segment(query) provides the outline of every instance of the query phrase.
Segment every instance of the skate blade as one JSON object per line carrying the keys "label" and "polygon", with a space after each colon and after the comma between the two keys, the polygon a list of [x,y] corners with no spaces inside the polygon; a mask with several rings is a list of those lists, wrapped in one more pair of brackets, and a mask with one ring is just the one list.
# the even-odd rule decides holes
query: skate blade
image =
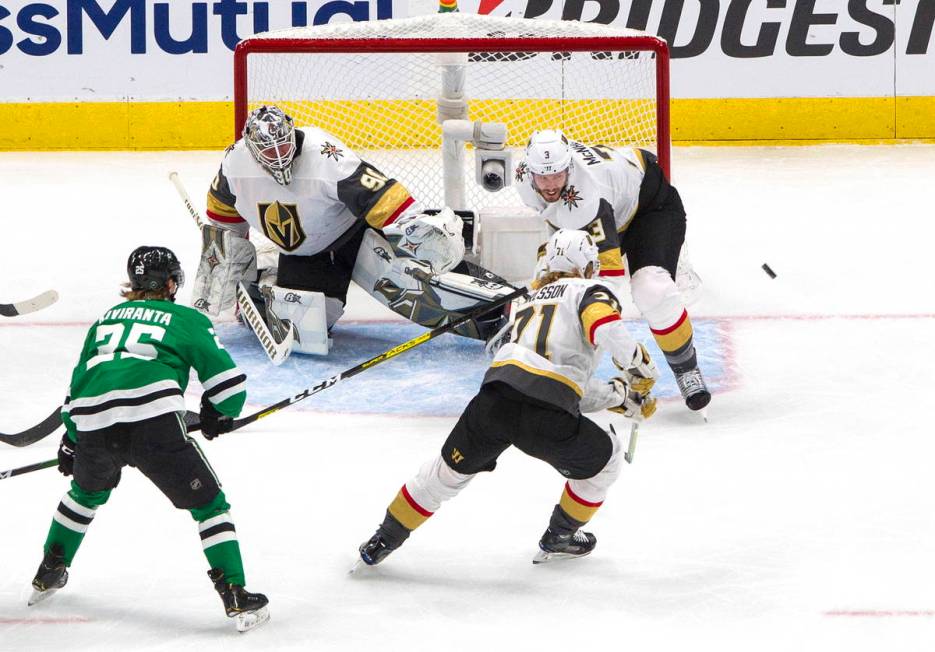
{"label": "skate blade", "polygon": [[360,569],[365,568],[368,566],[361,558],[358,558],[350,568],[347,573],[352,575],[357,573]]}
{"label": "skate blade", "polygon": [[51,588],[44,591],[39,591],[34,589],[27,603],[27,606],[33,606],[50,598],[53,594],[57,592],[58,588]]}
{"label": "skate blade", "polygon": [[589,555],[591,551],[580,554],[576,554],[557,552],[547,552],[540,549],[533,558],[532,563],[535,564],[550,563],[548,562],[570,559],[577,559]]}
{"label": "skate blade", "polygon": [[268,605],[256,610],[237,614],[234,618],[238,632],[244,633],[260,626],[267,622],[270,617]]}

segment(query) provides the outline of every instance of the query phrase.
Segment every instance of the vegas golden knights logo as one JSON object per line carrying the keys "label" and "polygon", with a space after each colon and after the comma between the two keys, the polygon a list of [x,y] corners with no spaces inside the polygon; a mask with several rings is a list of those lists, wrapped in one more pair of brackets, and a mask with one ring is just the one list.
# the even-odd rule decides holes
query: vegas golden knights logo
{"label": "vegas golden knights logo", "polygon": [[464,460],[463,454],[456,448],[452,449],[451,457],[452,461],[457,464]]}
{"label": "vegas golden knights logo", "polygon": [[258,203],[259,219],[264,235],[279,247],[287,251],[294,251],[305,241],[306,235],[302,229],[300,220],[297,211],[297,206],[293,204],[282,204],[277,201],[270,204]]}

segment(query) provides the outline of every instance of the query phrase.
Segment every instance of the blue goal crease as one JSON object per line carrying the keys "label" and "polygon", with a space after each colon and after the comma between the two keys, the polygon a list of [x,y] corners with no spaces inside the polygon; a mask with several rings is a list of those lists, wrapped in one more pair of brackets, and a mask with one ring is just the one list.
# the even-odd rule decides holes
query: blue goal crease
{"label": "blue goal crease", "polygon": [[[456,417],[477,391],[491,358],[484,352],[484,343],[447,333],[369,369],[298,404],[294,409],[316,412]],[[333,329],[334,344],[329,355],[322,357],[295,353],[279,367],[272,366],[250,330],[238,324],[222,324],[217,330],[224,344],[248,378],[248,401],[255,405],[269,405],[357,365],[423,333],[425,329],[415,324],[402,322],[339,322]],[[713,393],[729,388],[728,335],[717,320],[694,319],[693,326],[700,367]],[[644,322],[628,321],[627,326],[634,337],[645,344],[657,362],[661,375],[654,391],[660,399],[676,398],[679,394],[674,378]],[[601,378],[610,378],[618,373],[605,355],[595,374]]]}

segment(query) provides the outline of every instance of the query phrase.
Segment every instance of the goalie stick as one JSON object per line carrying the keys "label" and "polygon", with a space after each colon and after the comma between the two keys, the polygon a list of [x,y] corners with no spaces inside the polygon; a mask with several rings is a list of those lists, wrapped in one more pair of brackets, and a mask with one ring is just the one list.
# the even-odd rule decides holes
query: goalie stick
{"label": "goalie stick", "polygon": [[47,307],[55,303],[59,297],[55,290],[49,290],[29,299],[13,303],[0,303],[0,315],[7,317],[13,317],[19,315],[31,313]]}
{"label": "goalie stick", "polygon": [[[500,308],[527,293],[527,289],[522,287],[490,304],[482,306],[444,325],[439,326],[323,381],[291,397],[282,400],[253,414],[234,420],[232,430],[237,430],[258,420],[266,417],[352,377],[370,368],[397,356],[443,334],[449,333],[470,320],[475,319],[493,310]],[[58,465],[56,459],[0,472],[0,480]],[[193,419],[193,413],[189,412],[186,418],[187,432],[200,431],[200,422]]]}

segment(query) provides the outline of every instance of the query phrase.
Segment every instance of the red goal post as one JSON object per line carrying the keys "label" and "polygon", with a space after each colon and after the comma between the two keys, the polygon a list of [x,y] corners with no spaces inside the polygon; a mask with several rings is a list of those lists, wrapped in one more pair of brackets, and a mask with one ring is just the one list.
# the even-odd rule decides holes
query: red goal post
{"label": "red goal post", "polygon": [[[588,144],[644,147],[655,151],[666,174],[670,171],[669,59],[667,42],[653,35],[594,24],[455,14],[441,14],[416,18],[288,29],[248,38],[237,45],[234,58],[235,138],[239,138],[248,112],[261,104],[277,104],[294,117],[297,126],[314,125],[334,135],[386,174],[404,182],[413,194],[428,206],[441,204],[440,187],[448,185],[452,172],[441,164],[440,150],[447,146],[441,133],[441,118],[461,112],[467,120],[504,125],[507,135],[504,149],[514,151],[514,164],[533,129],[562,129],[568,137]],[[506,192],[487,192],[476,185],[472,142],[458,142],[469,208],[516,203]]]}

